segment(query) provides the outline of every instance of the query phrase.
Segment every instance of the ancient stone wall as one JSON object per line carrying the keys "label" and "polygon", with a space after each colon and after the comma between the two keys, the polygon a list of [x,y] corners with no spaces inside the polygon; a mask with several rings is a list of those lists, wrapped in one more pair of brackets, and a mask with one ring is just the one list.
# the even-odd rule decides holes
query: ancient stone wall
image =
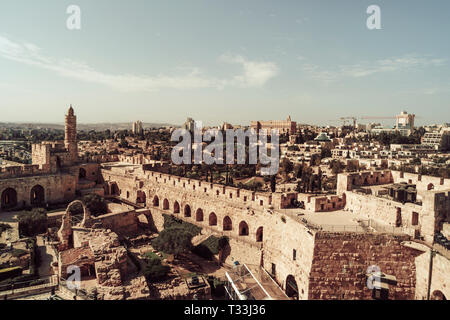
{"label": "ancient stone wall", "polygon": [[416,185],[417,190],[423,191],[426,190],[450,190],[450,179],[446,179],[438,177],[427,176],[416,174],[397,171],[391,171],[395,182],[397,183],[404,182]]}
{"label": "ancient stone wall", "polygon": [[7,189],[11,189],[16,193],[17,205],[13,208],[19,208],[32,205],[32,191],[34,187],[41,186],[44,191],[44,203],[55,203],[66,202],[74,199],[76,187],[76,179],[72,175],[66,174],[59,174],[57,175],[46,175],[29,177],[4,179],[0,180],[0,196]]}
{"label": "ancient stone wall", "polygon": [[450,263],[448,251],[446,256],[439,252],[434,252],[432,262],[431,282],[430,279],[430,261],[431,257],[429,248],[426,248],[423,254],[417,257],[415,262],[417,273],[417,281],[416,286],[415,299],[420,300],[428,299],[428,286],[430,286],[429,290],[430,298],[434,299],[439,292],[444,295],[448,299],[450,296],[450,279],[448,275],[450,268]]}
{"label": "ancient stone wall", "polygon": [[337,194],[340,195],[346,191],[352,190],[354,186],[366,186],[386,184],[393,183],[394,179],[390,170],[386,170],[382,171],[368,171],[353,173],[348,173],[338,174],[337,189]]}
{"label": "ancient stone wall", "polygon": [[[428,204],[431,200],[427,200],[421,205],[409,203],[402,204],[402,203],[387,199],[370,195],[353,192],[346,192],[346,209],[368,219],[372,219],[393,227],[398,226],[398,217],[402,217],[400,227],[403,231],[411,236],[415,236],[419,235],[425,237],[425,240],[431,243],[434,235],[435,216],[435,212],[433,208],[429,208]],[[417,218],[417,224],[414,223],[415,215]],[[415,230],[420,231],[417,235]]]}
{"label": "ancient stone wall", "polygon": [[395,276],[398,284],[389,286],[389,299],[414,299],[415,293],[415,283],[416,273],[415,258],[424,252],[405,247],[401,243],[409,238],[407,237],[376,234],[347,234],[341,233],[337,234],[320,232],[316,234],[313,260],[309,285],[309,299],[372,299],[372,292],[367,286],[366,272],[368,267],[374,265],[378,266],[383,273]]}
{"label": "ancient stone wall", "polygon": [[305,208],[309,211],[316,212],[320,212],[333,211],[340,210],[344,208],[346,203],[345,200],[345,193],[342,197],[336,196],[317,196],[319,197],[312,196],[308,196],[305,204]]}

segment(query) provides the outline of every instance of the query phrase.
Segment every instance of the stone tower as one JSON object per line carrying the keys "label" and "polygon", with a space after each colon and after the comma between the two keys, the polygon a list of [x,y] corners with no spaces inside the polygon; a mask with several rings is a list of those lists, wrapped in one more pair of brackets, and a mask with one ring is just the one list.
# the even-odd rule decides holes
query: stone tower
{"label": "stone tower", "polygon": [[74,111],[71,105],[65,118],[65,148],[68,150],[69,154],[71,160],[75,162],[78,160],[77,134],[76,123],[76,116],[74,115]]}

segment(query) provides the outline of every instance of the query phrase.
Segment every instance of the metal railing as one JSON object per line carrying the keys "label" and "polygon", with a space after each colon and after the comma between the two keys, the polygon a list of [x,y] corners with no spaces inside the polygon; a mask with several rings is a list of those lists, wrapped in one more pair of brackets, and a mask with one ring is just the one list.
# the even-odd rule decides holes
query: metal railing
{"label": "metal railing", "polygon": [[47,277],[18,282],[2,285],[0,285],[0,294],[5,294],[7,291],[9,295],[17,293],[33,289],[46,289],[50,287],[56,287],[58,283],[56,275]]}

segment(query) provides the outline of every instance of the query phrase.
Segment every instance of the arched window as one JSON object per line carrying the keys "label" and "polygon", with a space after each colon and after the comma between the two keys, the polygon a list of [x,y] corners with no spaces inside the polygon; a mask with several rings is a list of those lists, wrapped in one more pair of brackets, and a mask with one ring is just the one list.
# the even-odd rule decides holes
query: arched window
{"label": "arched window", "polygon": [[186,205],[184,209],[184,216],[187,217],[191,217],[191,209],[189,205]]}
{"label": "arched window", "polygon": [[230,217],[226,216],[225,216],[223,220],[223,231],[231,231],[232,229],[232,221]]}
{"label": "arched window", "polygon": [[247,236],[249,234],[249,230],[248,225],[245,221],[241,221],[239,225],[239,235],[242,236]]}
{"label": "arched window", "polygon": [[174,202],[173,213],[180,213],[180,206],[178,202],[176,201]]}
{"label": "arched window", "polygon": [[297,283],[293,275],[288,275],[286,281],[286,295],[291,298],[298,300],[299,295],[298,294],[298,288]]}
{"label": "arched window", "polygon": [[87,175],[86,170],[84,168],[80,168],[79,171],[79,178],[81,179],[85,179]]}
{"label": "arched window", "polygon": [[256,241],[258,242],[262,242],[263,240],[263,228],[262,226],[258,228],[256,234]]}
{"label": "arched window", "polygon": [[159,198],[156,194],[153,199],[153,206],[155,207],[159,207]]}
{"label": "arched window", "polygon": [[138,190],[137,193],[137,198],[136,202],[139,203],[144,203],[145,205],[146,201],[146,195],[144,191],[140,190]]}
{"label": "arched window", "polygon": [[169,210],[169,201],[166,199],[164,199],[163,202],[163,210]]}
{"label": "arched window", "polygon": [[198,210],[197,208],[196,215],[196,221],[198,222],[203,221],[203,211],[200,207]]}
{"label": "arched window", "polygon": [[43,205],[45,202],[45,193],[44,188],[40,185],[36,185],[31,189],[30,196],[30,201],[31,205]]}
{"label": "arched window", "polygon": [[17,194],[16,190],[11,188],[7,188],[2,192],[1,199],[1,208],[4,209],[8,209],[13,208],[17,206]]}
{"label": "arched window", "polygon": [[213,212],[211,212],[209,216],[209,226],[216,226],[217,224],[217,217],[215,213]]}

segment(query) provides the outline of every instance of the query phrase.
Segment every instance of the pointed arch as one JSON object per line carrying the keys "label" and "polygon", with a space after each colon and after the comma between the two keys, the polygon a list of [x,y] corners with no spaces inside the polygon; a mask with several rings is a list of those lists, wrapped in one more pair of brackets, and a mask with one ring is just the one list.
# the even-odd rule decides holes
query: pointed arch
{"label": "pointed arch", "polygon": [[258,242],[262,242],[263,240],[263,228],[262,226],[258,228],[256,232],[256,241]]}
{"label": "pointed arch", "polygon": [[30,194],[30,201],[31,205],[43,205],[45,202],[45,192],[44,188],[40,185],[36,185],[31,189]]}
{"label": "pointed arch", "polygon": [[213,212],[212,211],[209,215],[209,226],[216,226],[217,224],[217,217],[215,213]]}
{"label": "pointed arch", "polygon": [[200,208],[198,208],[196,212],[196,221],[199,222],[203,221],[203,210]]}
{"label": "pointed arch", "polygon": [[230,217],[229,216],[225,216],[223,220],[223,231],[231,231],[232,229],[232,221]]}
{"label": "pointed arch", "polygon": [[191,217],[191,209],[189,205],[187,205],[189,204],[185,205],[184,210],[184,216],[187,217]]}
{"label": "pointed arch", "polygon": [[163,210],[169,210],[169,202],[166,197],[163,201]]}
{"label": "pointed arch", "polygon": [[239,235],[242,236],[248,236],[249,234],[249,229],[248,225],[245,221],[241,221],[239,224]]}
{"label": "pointed arch", "polygon": [[178,202],[176,201],[175,200],[173,207],[173,213],[180,213],[180,206]]}
{"label": "pointed arch", "polygon": [[156,194],[153,199],[153,206],[155,207],[159,207],[159,198]]}

